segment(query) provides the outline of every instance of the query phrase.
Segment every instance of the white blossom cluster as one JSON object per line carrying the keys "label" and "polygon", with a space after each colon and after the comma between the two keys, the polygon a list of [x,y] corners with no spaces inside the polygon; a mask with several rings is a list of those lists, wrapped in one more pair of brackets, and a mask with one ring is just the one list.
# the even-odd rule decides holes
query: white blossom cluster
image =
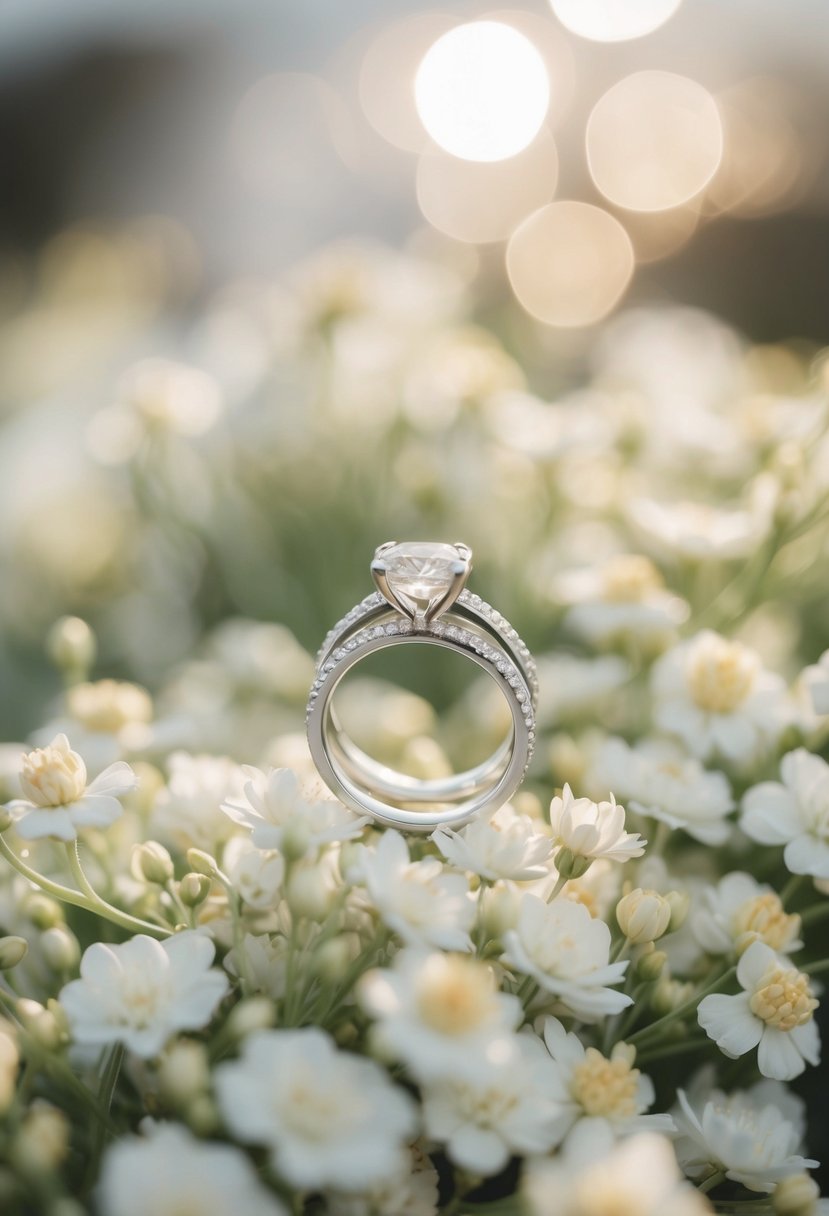
{"label": "white blossom cluster", "polygon": [[[58,622],[47,642],[66,687],[25,742],[0,746],[0,1210],[98,1216],[462,1216],[694,1216],[717,1209],[808,1216],[828,1211],[809,1172],[818,1165],[799,1079],[819,1066],[824,928],[829,902],[829,643],[814,565],[829,547],[829,405],[823,361],[794,367],[795,353],[744,348],[735,335],[702,314],[629,312],[597,339],[590,379],[580,390],[544,399],[493,335],[469,324],[460,277],[442,266],[376,251],[333,250],[278,287],[221,298],[207,319],[219,351],[199,369],[153,359],[133,368],[87,430],[88,451],[134,487],[136,501],[114,521],[134,542],[141,594],[112,596],[99,632],[135,679],[94,678],[96,633],[75,616]],[[303,625],[325,627],[350,606],[350,589],[310,568],[292,572],[301,607],[291,615],[267,517],[293,501],[281,541],[329,535],[359,558],[377,543],[363,509],[338,497],[380,444],[399,491],[396,522],[432,520],[472,543],[483,583],[513,590],[516,621],[538,651],[541,689],[538,759],[514,800],[460,828],[410,838],[353,815],[318,779],[301,732],[303,702],[314,673]],[[367,677],[342,688],[342,712],[363,748],[418,777],[436,777],[499,743],[504,708],[477,682],[440,715],[425,697]],[[197,583],[210,562],[231,589],[254,576],[222,623],[201,632]],[[123,587],[122,549],[116,544],[107,574]],[[250,619],[271,597],[282,624]],[[28,570],[20,602],[47,576]],[[164,637],[175,604],[185,625]],[[157,607],[154,635],[137,627]]]}

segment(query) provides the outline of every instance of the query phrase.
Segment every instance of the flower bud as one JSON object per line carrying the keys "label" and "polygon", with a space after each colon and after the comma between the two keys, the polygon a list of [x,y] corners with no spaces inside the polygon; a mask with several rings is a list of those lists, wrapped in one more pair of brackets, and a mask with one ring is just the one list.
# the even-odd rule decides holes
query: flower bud
{"label": "flower bud", "polygon": [[582,877],[587,871],[592,863],[592,858],[577,854],[567,847],[562,847],[555,856],[555,866],[560,876],[568,880]]}
{"label": "flower bud", "polygon": [[97,648],[95,636],[89,625],[80,618],[73,616],[64,616],[54,623],[47,636],[46,646],[49,657],[66,678],[74,681],[85,679],[95,660]]}
{"label": "flower bud", "polygon": [[40,930],[45,930],[51,927],[64,923],[64,913],[60,904],[56,901],[45,895],[38,893],[34,893],[25,899],[23,907],[24,913],[35,927]]}
{"label": "flower bud", "polygon": [[337,893],[330,876],[330,871],[326,872],[321,865],[295,865],[290,869],[286,885],[286,899],[293,915],[320,923],[325,920],[330,912]]}
{"label": "flower bud", "polygon": [[24,1028],[38,1045],[50,1051],[58,1047],[62,1041],[63,1035],[58,1020],[52,1011],[46,1008],[38,1002],[27,998],[20,998],[16,1004],[16,1011]]}
{"label": "flower bud", "polygon": [[804,1172],[788,1176],[777,1183],[772,1196],[772,1205],[776,1216],[817,1216],[820,1193],[819,1187],[809,1175]]}
{"label": "flower bud", "polygon": [[627,940],[633,944],[641,944],[654,941],[665,933],[670,922],[671,908],[667,899],[655,891],[636,888],[619,900],[616,909],[616,917],[619,925]]}
{"label": "flower bud", "polygon": [[13,816],[6,806],[0,806],[0,833],[5,832],[10,827],[13,822]]}
{"label": "flower bud", "polygon": [[0,970],[8,970],[18,965],[24,958],[28,950],[28,944],[24,938],[17,936],[5,936],[0,939]]}
{"label": "flower bud", "polygon": [[70,1124],[65,1114],[56,1107],[39,1099],[33,1103],[25,1117],[22,1125],[11,1146],[11,1158],[23,1172],[30,1173],[55,1171],[65,1160],[69,1150]]}
{"label": "flower bud", "polygon": [[671,891],[665,895],[671,909],[671,914],[668,928],[668,932],[673,933],[681,928],[687,917],[690,905],[690,897],[687,892]]}
{"label": "flower bud", "polygon": [[201,1136],[209,1135],[216,1132],[220,1122],[217,1108],[212,1098],[208,1094],[204,1093],[196,1097],[189,1105],[186,1112],[186,1121],[195,1133]]}
{"label": "flower bud", "polygon": [[[0,1022],[0,1116],[6,1112],[14,1099],[19,1065],[19,1055],[12,1026],[8,1023]],[[3,1210],[1,1203],[0,1210]]]}
{"label": "flower bud", "polygon": [[694,985],[689,982],[683,982],[672,978],[667,970],[663,967],[663,971],[656,983],[650,995],[650,1004],[652,1009],[657,1015],[662,1016],[673,1012],[688,1000],[694,992]]}
{"label": "flower bud", "polygon": [[194,908],[204,902],[211,890],[211,880],[204,875],[194,872],[190,872],[183,877],[179,885],[179,896],[186,907]]}
{"label": "flower bud", "polygon": [[220,872],[217,861],[207,851],[192,847],[187,850],[186,857],[189,866],[197,873],[211,879],[219,878]]}
{"label": "flower bud", "polygon": [[348,968],[360,954],[361,944],[359,936],[353,933],[341,933],[336,937],[325,942],[315,951],[312,957],[311,965],[316,975],[324,981],[334,984],[339,983],[344,977]]}
{"label": "flower bud", "polygon": [[50,927],[40,937],[40,948],[47,963],[51,969],[57,972],[64,972],[73,970],[79,964],[81,953],[79,943],[73,932],[64,925]]}
{"label": "flower bud", "polygon": [[175,1109],[183,1109],[197,1096],[209,1088],[209,1065],[206,1050],[202,1044],[190,1039],[181,1039],[174,1043],[163,1057],[159,1066],[158,1076],[160,1092],[167,1103]]}
{"label": "flower bud", "polygon": [[134,847],[131,860],[131,868],[134,875],[138,880],[142,879],[151,884],[163,886],[174,877],[174,867],[172,859],[167,849],[156,841],[149,841]]}
{"label": "flower bud", "polygon": [[228,1018],[227,1027],[230,1033],[239,1040],[243,1039],[253,1032],[272,1027],[275,1021],[275,1009],[272,1001],[264,996],[255,996],[239,1002],[232,1010]]}
{"label": "flower bud", "polygon": [[521,897],[517,889],[500,880],[481,892],[478,902],[478,917],[488,939],[500,939],[508,931],[515,928],[518,919]]}
{"label": "flower bud", "polygon": [[667,960],[666,952],[654,949],[653,942],[649,942],[643,948],[643,952],[635,962],[636,977],[644,982],[653,982],[659,979]]}

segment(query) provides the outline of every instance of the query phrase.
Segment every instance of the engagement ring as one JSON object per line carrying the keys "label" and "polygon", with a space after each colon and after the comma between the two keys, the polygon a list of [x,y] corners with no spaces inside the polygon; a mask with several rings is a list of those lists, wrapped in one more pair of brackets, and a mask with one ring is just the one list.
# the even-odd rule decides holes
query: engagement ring
{"label": "engagement ring", "polygon": [[[330,789],[347,805],[383,825],[418,832],[430,832],[442,825],[457,827],[509,800],[521,783],[530,760],[535,739],[536,669],[531,654],[511,625],[495,609],[464,588],[471,570],[472,551],[464,544],[386,542],[377,549],[370,567],[377,590],[353,608],[328,634],[318,654],[316,677],[310,692],[307,711],[308,743],[318,771]],[[422,780],[391,769],[362,751],[344,731],[334,705],[334,692],[345,675],[369,655],[394,645],[427,644],[460,653],[485,671],[500,689],[512,717],[508,736],[489,758],[472,768],[448,777]]]}

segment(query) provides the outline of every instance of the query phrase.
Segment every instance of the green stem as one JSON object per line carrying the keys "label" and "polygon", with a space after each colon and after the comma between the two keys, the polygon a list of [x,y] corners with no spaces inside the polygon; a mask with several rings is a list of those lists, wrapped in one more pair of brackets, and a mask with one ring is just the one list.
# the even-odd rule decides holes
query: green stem
{"label": "green stem", "polygon": [[808,975],[815,975],[829,970],[829,959],[824,959],[804,966],[801,970]]}
{"label": "green stem", "polygon": [[106,1119],[96,1124],[87,1169],[88,1184],[91,1188],[97,1178],[100,1161],[108,1134],[111,1134],[110,1116],[113,1097],[122,1065],[125,1050],[123,1044],[117,1043],[112,1046],[102,1071],[99,1087],[98,1100]]}
{"label": "green stem", "polygon": [[648,1050],[644,1050],[641,1054],[637,1054],[636,1062],[637,1066],[667,1057],[688,1053],[702,1049],[711,1044],[711,1040],[707,1036],[692,1038],[680,1042],[668,1044]]}
{"label": "green stem", "polygon": [[801,923],[804,926],[812,924],[820,920],[829,915],[829,899],[825,899],[821,903],[816,904],[800,913]]}
{"label": "green stem", "polygon": [[792,875],[785,884],[780,893],[780,900],[784,907],[788,905],[796,892],[805,880],[805,875]]}
{"label": "green stem", "polygon": [[731,980],[736,973],[736,965],[716,978],[713,982],[672,1011],[665,1015],[628,1037],[627,1042],[634,1045],[651,1036],[656,1031],[675,1020],[683,1018],[689,1013],[694,1012],[704,997],[718,990]]}
{"label": "green stem", "polygon": [[86,898],[85,906],[90,910],[133,933],[146,933],[156,936],[166,937],[172,935],[172,930],[132,916],[108,903],[95,891],[84,872],[80,858],[78,841],[67,844],[66,852],[70,868],[77,883]]}

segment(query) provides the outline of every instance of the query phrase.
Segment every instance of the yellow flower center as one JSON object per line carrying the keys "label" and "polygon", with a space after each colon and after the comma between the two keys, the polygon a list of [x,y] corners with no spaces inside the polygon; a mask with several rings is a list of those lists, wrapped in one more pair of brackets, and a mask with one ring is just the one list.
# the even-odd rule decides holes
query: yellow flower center
{"label": "yellow flower center", "polygon": [[806,975],[793,969],[777,968],[770,971],[751,995],[749,1003],[751,1011],[769,1026],[784,1031],[789,1031],[808,1022],[819,1003],[813,996]]}
{"label": "yellow flower center", "polygon": [[23,757],[20,783],[26,797],[37,806],[46,808],[63,806],[79,799],[86,789],[87,775],[85,764],[81,756],[67,747],[63,748],[55,744],[30,752]]}
{"label": "yellow flower center", "polygon": [[588,1116],[622,1119],[634,1116],[637,1112],[637,1094],[640,1071],[633,1067],[633,1058],[624,1044],[618,1044],[609,1060],[594,1047],[587,1048],[584,1061],[574,1069],[571,1080],[571,1094]]}
{"label": "yellow flower center", "polygon": [[662,589],[664,584],[661,574],[651,561],[643,555],[624,554],[613,557],[606,564],[602,572],[602,586],[604,598],[610,602],[627,603],[640,603],[651,593]]}
{"label": "yellow flower center", "polygon": [[494,998],[493,982],[487,968],[470,960],[455,956],[434,956],[425,963],[419,977],[416,996],[418,1012],[424,1023],[440,1033],[453,1036],[466,1034],[486,1021],[492,1015]]}
{"label": "yellow flower center", "polygon": [[152,703],[148,693],[143,688],[128,682],[106,679],[95,682],[79,684],[70,689],[66,697],[71,716],[90,731],[115,734],[130,723],[148,723],[152,716]]}
{"label": "yellow flower center", "polygon": [[690,657],[687,673],[688,686],[694,702],[703,710],[713,713],[731,713],[740,706],[752,690],[757,670],[756,658],[750,650],[738,642],[730,642],[723,639],[715,639],[695,649]]}
{"label": "yellow flower center", "polygon": [[798,914],[786,914],[779,896],[770,890],[747,901],[736,910],[732,923],[737,952],[741,955],[755,940],[760,940],[776,951],[781,952],[795,940],[800,932],[801,920]]}

